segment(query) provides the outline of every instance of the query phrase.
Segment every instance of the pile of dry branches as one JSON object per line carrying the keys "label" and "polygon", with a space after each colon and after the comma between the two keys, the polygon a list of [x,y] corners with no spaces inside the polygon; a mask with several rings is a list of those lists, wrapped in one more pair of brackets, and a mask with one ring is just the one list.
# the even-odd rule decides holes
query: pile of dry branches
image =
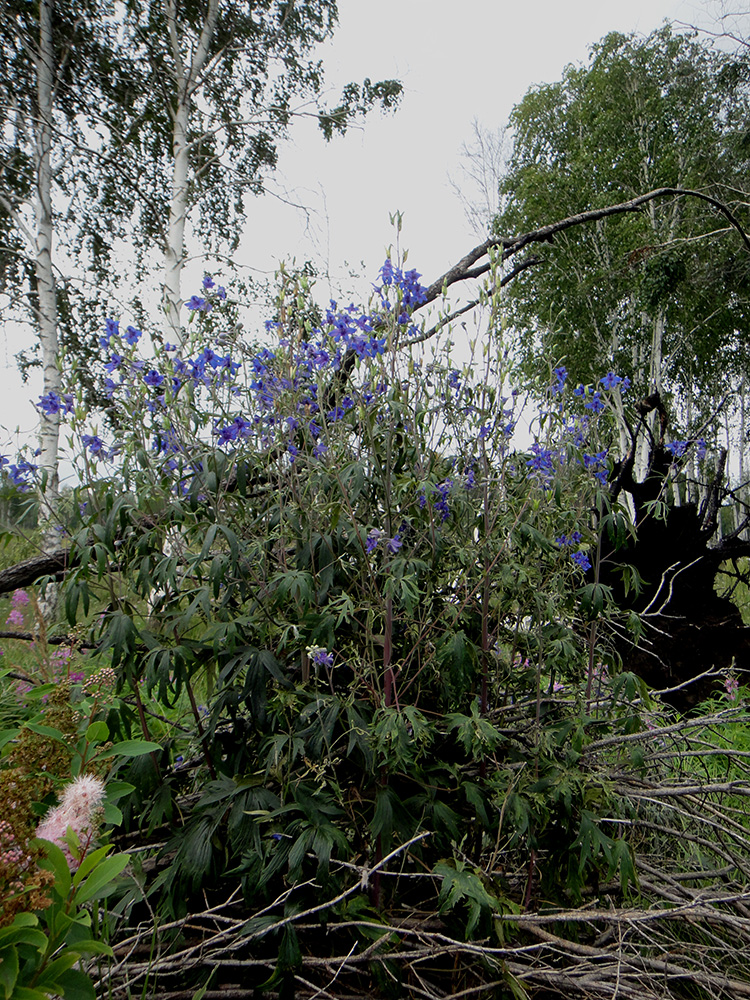
{"label": "pile of dry branches", "polygon": [[[638,881],[623,894],[619,881],[597,886],[578,906],[552,907],[535,893],[531,907],[493,915],[494,933],[480,940],[464,940],[458,924],[437,907],[440,877],[407,862],[416,842],[430,838],[426,830],[369,869],[341,861],[351,878],[345,891],[298,912],[290,905],[301,886],[291,886],[270,904],[252,913],[238,888],[178,921],[159,923],[153,915],[125,922],[116,930],[114,961],[99,970],[98,993],[116,1000],[138,994],[188,1000],[205,984],[204,998],[250,998],[265,983],[263,996],[309,1000],[363,1000],[390,986],[390,993],[435,1000],[456,1000],[467,997],[585,997],[594,1000],[644,1000],[667,997],[750,998],[750,969],[741,956],[750,950],[750,826],[747,807],[750,795],[750,737],[746,749],[733,744],[729,732],[746,732],[747,711],[741,704],[718,709],[711,715],[660,723],[636,733],[608,736],[585,746],[581,767],[599,777],[606,772],[617,810],[599,819],[626,838],[632,849]],[[433,892],[414,896],[436,900],[434,908],[368,910],[353,918],[344,904],[363,894],[377,869],[385,880],[431,880]],[[521,902],[528,869],[516,852],[490,848],[480,858],[468,859],[489,883],[502,878]],[[302,956],[288,967],[279,962],[282,934],[293,930]],[[544,855],[536,857],[537,872],[545,865]]]}

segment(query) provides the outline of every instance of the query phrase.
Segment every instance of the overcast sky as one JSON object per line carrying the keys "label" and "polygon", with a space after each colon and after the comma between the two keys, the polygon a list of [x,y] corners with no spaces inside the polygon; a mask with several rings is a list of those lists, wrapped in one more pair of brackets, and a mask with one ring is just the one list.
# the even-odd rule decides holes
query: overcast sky
{"label": "overcast sky", "polygon": [[[272,276],[281,259],[313,260],[331,279],[320,284],[323,299],[342,285],[351,287],[347,262],[367,277],[363,287],[374,278],[394,235],[388,215],[403,212],[402,246],[409,249],[409,264],[431,281],[479,241],[448,178],[462,184],[461,146],[472,141],[472,121],[492,131],[503,127],[512,108],[533,84],[557,81],[567,63],[585,61],[590,45],[612,30],[648,33],[668,20],[711,26],[716,5],[712,0],[544,0],[523,4],[502,0],[467,0],[458,15],[455,0],[339,0],[340,24],[334,39],[320,50],[333,100],[340,86],[351,80],[397,78],[404,84],[401,106],[394,114],[371,113],[364,127],[325,143],[313,120],[299,120],[282,149],[273,189],[306,208],[305,212],[269,195],[250,203],[245,236],[238,260],[258,276]],[[0,326],[3,390],[0,401],[0,450],[9,453],[9,442],[33,432],[37,417],[31,402],[41,394],[40,381],[21,386],[12,355],[23,346],[15,329]]]}

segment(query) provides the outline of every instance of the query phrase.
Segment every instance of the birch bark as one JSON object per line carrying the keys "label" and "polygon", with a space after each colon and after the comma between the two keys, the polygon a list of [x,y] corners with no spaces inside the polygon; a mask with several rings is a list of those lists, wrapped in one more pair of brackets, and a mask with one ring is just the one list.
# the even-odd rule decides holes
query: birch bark
{"label": "birch bark", "polygon": [[185,233],[190,204],[190,151],[189,134],[190,114],[194,94],[201,84],[203,72],[207,68],[210,45],[216,29],[219,10],[219,0],[210,0],[198,43],[192,52],[184,54],[179,33],[176,0],[167,0],[166,14],[177,102],[172,109],[172,153],[173,159],[171,193],[164,264],[162,299],[167,337],[180,348],[185,340],[180,319],[183,304],[182,273],[185,262]]}
{"label": "birch bark", "polygon": [[[39,43],[36,68],[37,82],[37,119],[34,124],[37,163],[35,208],[36,234],[35,272],[38,309],[38,331],[42,354],[44,394],[61,392],[61,381],[58,362],[57,309],[55,278],[53,266],[52,161],[54,80],[53,19],[54,0],[40,0],[39,17]],[[40,439],[41,457],[39,462],[44,479],[41,516],[46,520],[52,518],[57,505],[59,484],[58,461],[60,410],[52,413],[42,413]]]}

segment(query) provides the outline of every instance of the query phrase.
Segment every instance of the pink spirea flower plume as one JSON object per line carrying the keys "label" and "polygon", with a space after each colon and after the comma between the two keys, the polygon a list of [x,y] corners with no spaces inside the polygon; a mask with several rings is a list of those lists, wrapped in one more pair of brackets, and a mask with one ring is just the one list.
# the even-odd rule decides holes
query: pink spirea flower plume
{"label": "pink spirea flower plume", "polygon": [[74,831],[82,845],[89,843],[94,837],[98,823],[98,811],[104,798],[105,786],[99,778],[86,774],[77,778],[65,788],[59,805],[51,809],[36,830],[38,837],[56,843],[64,853],[71,869],[76,867],[79,861],[73,857],[65,837],[69,828]]}

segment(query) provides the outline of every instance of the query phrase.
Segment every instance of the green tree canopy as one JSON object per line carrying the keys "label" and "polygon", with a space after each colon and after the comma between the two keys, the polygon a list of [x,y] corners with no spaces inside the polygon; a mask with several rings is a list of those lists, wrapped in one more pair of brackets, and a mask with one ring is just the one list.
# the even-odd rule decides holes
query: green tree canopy
{"label": "green tree canopy", "polygon": [[[682,396],[713,398],[728,373],[737,374],[745,362],[750,262],[723,218],[697,199],[676,198],[650,202],[642,211],[571,229],[557,236],[542,265],[519,277],[507,298],[512,322],[521,335],[518,358],[527,371],[539,373],[563,358],[575,379],[586,382],[612,363],[644,393],[667,387]],[[492,225],[496,233],[508,236],[533,229],[554,219],[625,200],[660,187],[689,188],[716,196],[741,213],[744,163],[736,139],[747,117],[747,85],[739,61],[704,47],[665,26],[646,38],[612,33],[593,48],[587,66],[567,66],[562,81],[533,88],[513,110],[514,148],[501,186],[502,208]]]}

